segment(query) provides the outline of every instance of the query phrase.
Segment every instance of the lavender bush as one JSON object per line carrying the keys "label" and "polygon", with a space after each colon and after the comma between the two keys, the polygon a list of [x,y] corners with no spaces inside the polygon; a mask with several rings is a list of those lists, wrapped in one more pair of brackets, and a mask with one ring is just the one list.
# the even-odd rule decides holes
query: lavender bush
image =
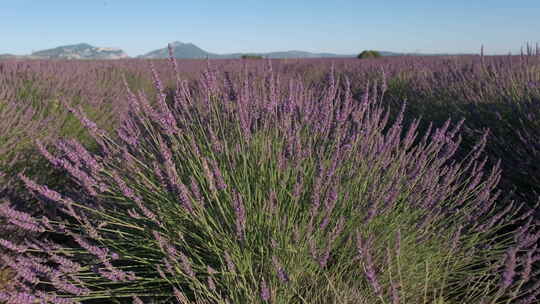
{"label": "lavender bush", "polygon": [[[274,72],[271,64],[255,73],[245,66],[232,73],[219,73],[209,65],[197,82],[181,79],[177,63],[172,59],[174,88],[169,90],[161,81],[156,68],[152,68],[156,98],[128,88],[127,99],[130,111],[114,135],[109,135],[76,107],[70,107],[99,145],[99,153],[88,152],[78,140],[66,139],[55,142],[53,153],[40,141],[37,147],[53,166],[68,173],[81,191],[54,190],[20,173],[28,190],[56,208],[48,214],[32,216],[3,203],[0,213],[13,226],[48,237],[27,238],[23,241],[0,240],[0,245],[10,251],[1,260],[18,273],[9,288],[0,293],[0,299],[9,303],[33,303],[37,301],[60,303],[112,301],[202,303],[514,303],[534,303],[537,298],[533,266],[538,260],[536,224],[528,208],[505,199],[496,189],[502,172],[498,166],[486,170],[486,159],[483,155],[486,133],[458,163],[453,157],[460,144],[459,130],[463,122],[447,122],[439,128],[431,127],[423,134],[418,133],[419,120],[403,123],[405,106],[394,119],[383,106],[384,87],[368,86],[359,99],[354,98],[347,78],[337,79],[331,72],[323,86],[312,86],[301,79]],[[525,223],[517,233],[502,235],[495,233],[514,223]],[[521,208],[526,213],[516,217]]]}

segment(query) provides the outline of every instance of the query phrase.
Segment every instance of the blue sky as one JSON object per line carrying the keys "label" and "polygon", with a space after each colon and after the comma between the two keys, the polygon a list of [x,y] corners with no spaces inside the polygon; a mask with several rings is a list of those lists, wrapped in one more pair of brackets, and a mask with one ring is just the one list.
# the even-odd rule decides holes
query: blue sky
{"label": "blue sky", "polygon": [[434,0],[428,1],[367,1],[355,0],[297,1],[291,0],[229,1],[101,0],[0,0],[0,53],[27,54],[38,50],[82,42],[104,47],[120,47],[132,57],[155,49],[165,47],[171,41],[191,42],[208,51],[218,53],[298,50],[355,54],[365,49],[373,49],[389,51],[434,53],[443,52],[479,52],[481,44],[485,44],[486,54],[505,54],[511,51],[516,53],[525,42],[540,43],[540,1],[459,0],[447,1]]}

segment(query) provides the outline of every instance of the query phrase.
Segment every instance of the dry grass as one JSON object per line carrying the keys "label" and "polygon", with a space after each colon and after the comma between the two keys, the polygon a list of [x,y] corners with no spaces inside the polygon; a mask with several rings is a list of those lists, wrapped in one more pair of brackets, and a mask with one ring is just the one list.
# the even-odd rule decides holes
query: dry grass
{"label": "dry grass", "polygon": [[10,284],[9,284],[15,273],[12,269],[6,266],[0,266],[0,292],[7,290],[10,288]]}

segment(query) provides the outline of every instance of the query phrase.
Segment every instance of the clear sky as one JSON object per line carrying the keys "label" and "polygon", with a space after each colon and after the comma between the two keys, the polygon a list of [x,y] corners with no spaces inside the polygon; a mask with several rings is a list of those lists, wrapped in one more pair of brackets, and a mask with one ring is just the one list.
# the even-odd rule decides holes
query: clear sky
{"label": "clear sky", "polygon": [[483,43],[487,54],[505,54],[511,51],[515,53],[527,42],[540,43],[540,1],[461,0],[383,1],[341,0],[309,1],[279,0],[239,1],[231,0],[197,1],[135,0],[0,0],[0,53],[25,54],[62,45],[85,42],[95,46],[123,48],[131,57],[166,46],[171,41],[191,42],[207,51],[216,53],[300,50],[316,52],[331,52],[343,54],[356,54],[365,49],[371,49],[400,52],[448,53],[469,52],[477,53]]}

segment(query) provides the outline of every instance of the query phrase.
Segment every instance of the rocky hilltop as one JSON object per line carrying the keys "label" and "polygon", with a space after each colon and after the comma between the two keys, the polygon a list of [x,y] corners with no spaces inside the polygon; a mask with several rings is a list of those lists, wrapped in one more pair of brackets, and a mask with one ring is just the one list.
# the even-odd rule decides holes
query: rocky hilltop
{"label": "rocky hilltop", "polygon": [[123,50],[115,48],[97,47],[84,43],[69,45],[33,52],[30,56],[35,58],[50,59],[117,59],[128,58],[128,55]]}

